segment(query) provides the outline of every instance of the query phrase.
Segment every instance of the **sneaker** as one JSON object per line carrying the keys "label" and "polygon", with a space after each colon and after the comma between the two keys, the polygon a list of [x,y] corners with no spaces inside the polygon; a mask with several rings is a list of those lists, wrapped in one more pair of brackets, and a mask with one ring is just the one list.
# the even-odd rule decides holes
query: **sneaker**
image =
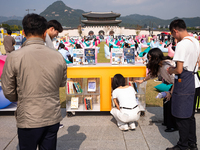
{"label": "sneaker", "polygon": [[[181,150],[181,148],[178,148],[180,147],[176,145],[176,146],[169,148],[165,149],[168,150]],[[190,150],[190,148],[186,148],[185,150]]]}
{"label": "sneaker", "polygon": [[168,150],[181,150],[177,145],[176,146],[169,148],[165,149]]}
{"label": "sneaker", "polygon": [[163,131],[168,132],[173,132],[179,130],[175,128],[168,128]]}
{"label": "sneaker", "polygon": [[190,150],[198,150],[197,145],[198,144],[190,144],[189,142],[188,146],[189,145]]}
{"label": "sneaker", "polygon": [[60,123],[59,128],[63,128],[64,126],[65,125],[61,124]]}
{"label": "sneaker", "polygon": [[129,130],[129,128],[127,124],[126,124],[119,126],[119,128],[121,131],[125,131]]}
{"label": "sneaker", "polygon": [[129,128],[132,130],[135,130],[136,127],[134,122],[129,124]]}

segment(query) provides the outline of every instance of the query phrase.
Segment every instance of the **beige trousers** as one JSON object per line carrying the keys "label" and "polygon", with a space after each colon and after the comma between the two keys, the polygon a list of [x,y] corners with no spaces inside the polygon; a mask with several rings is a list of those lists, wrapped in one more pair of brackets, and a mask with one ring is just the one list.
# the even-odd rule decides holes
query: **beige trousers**
{"label": "beige trousers", "polygon": [[113,109],[109,112],[113,115],[117,122],[117,125],[120,126],[125,124],[134,122],[135,121],[139,120],[140,116],[140,111],[139,107],[134,108],[136,109],[122,109],[118,110],[117,108],[111,108]]}

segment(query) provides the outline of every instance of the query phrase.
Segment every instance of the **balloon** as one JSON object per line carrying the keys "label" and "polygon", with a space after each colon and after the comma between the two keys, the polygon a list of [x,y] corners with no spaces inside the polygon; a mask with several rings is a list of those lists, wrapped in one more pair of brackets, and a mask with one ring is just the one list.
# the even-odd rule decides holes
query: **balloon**
{"label": "balloon", "polygon": [[4,108],[11,104],[11,102],[7,99],[5,97],[3,93],[2,87],[0,85],[0,109]]}

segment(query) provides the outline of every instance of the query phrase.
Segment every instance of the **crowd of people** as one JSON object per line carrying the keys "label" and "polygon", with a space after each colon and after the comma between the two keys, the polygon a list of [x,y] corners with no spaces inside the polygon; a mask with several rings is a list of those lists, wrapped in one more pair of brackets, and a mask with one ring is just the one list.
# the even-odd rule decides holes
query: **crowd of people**
{"label": "crowd of people", "polygon": [[[23,33],[26,38],[20,50],[14,51],[12,47],[14,43],[13,39],[8,36],[5,40],[5,47],[8,54],[1,78],[2,89],[6,98],[13,102],[17,102],[17,109],[15,113],[16,117],[18,132],[19,146],[21,150],[32,149],[50,149],[55,150],[57,143],[57,133],[62,119],[60,106],[59,93],[59,87],[65,86],[67,77],[66,75],[67,69],[66,63],[73,62],[71,49],[78,48],[92,47],[96,49],[101,40],[98,36],[91,36],[81,39],[64,38],[55,44],[51,41],[64,29],[58,21],[54,20],[47,21],[44,17],[36,14],[29,14],[24,17],[22,22],[23,28]],[[187,32],[185,21],[178,19],[171,22],[170,29],[171,35],[168,35],[165,42],[162,35],[160,39],[156,36],[139,36],[127,38],[107,36],[106,42],[109,46],[114,48],[118,47],[134,47],[136,50],[135,56],[139,58],[141,53],[141,47],[149,48],[142,56],[146,55],[146,64],[149,71],[147,76],[142,80],[134,81],[140,84],[160,75],[167,84],[173,84],[172,88],[166,92],[166,96],[163,101],[164,121],[163,123],[166,127],[166,132],[179,131],[179,139],[176,146],[166,150],[184,150],[188,149],[197,150],[196,124],[195,117],[195,108],[197,96],[199,94],[200,84],[197,72],[199,65],[199,59],[200,49],[198,40]],[[117,121],[117,124],[120,130],[136,129],[135,121],[139,120],[140,114],[140,110],[136,98],[136,92],[134,88],[125,84],[125,79],[121,73],[114,76],[112,82],[112,97],[115,105],[110,112]],[[168,47],[169,45],[174,46],[174,57],[164,56],[162,49]],[[9,47],[6,43],[10,43]],[[60,52],[59,54],[56,49]]]}

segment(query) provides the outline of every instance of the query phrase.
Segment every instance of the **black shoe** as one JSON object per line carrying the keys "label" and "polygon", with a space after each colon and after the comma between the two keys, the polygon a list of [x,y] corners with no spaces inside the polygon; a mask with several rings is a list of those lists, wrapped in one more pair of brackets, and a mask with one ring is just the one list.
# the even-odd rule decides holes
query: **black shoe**
{"label": "black shoe", "polygon": [[197,145],[198,144],[190,144],[189,142],[188,146],[189,145],[190,150],[198,150]]}
{"label": "black shoe", "polygon": [[177,145],[176,146],[169,148],[165,149],[168,150],[181,150]]}
{"label": "black shoe", "polygon": [[173,132],[178,130],[175,128],[168,128],[164,130],[166,131],[164,132]]}
{"label": "black shoe", "polygon": [[[167,148],[166,150],[182,150],[178,147],[180,146],[175,145],[177,146],[175,146],[171,148]],[[192,150],[190,148],[186,148],[188,149],[184,149],[187,150]]]}

